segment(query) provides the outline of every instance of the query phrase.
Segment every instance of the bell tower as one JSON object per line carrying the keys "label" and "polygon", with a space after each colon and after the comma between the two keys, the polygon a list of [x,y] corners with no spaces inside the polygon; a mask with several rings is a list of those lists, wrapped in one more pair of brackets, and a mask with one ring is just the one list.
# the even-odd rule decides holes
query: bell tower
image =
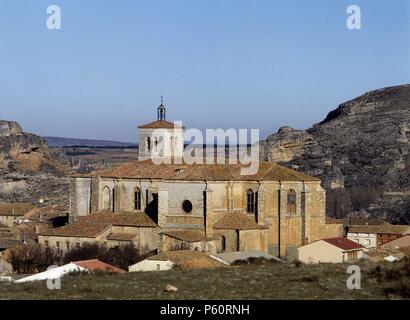
{"label": "bell tower", "polygon": [[184,127],[173,122],[166,121],[166,110],[163,98],[161,95],[161,102],[157,110],[157,120],[147,124],[138,127],[139,131],[139,160],[143,160],[155,158],[155,159],[162,158],[180,158],[182,159],[184,151]]}

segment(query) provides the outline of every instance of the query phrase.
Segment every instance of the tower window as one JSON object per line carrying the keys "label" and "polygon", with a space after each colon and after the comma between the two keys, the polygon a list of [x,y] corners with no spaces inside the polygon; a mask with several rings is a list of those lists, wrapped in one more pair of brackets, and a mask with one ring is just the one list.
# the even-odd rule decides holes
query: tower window
{"label": "tower window", "polygon": [[252,189],[248,189],[247,194],[247,213],[251,213],[254,214],[255,212],[255,194]]}
{"label": "tower window", "polygon": [[288,192],[287,197],[287,213],[290,214],[296,214],[296,191],[292,189],[291,188]]}
{"label": "tower window", "polygon": [[146,142],[146,151],[150,151],[151,149],[151,138],[149,137],[147,137]]}
{"label": "tower window", "polygon": [[141,210],[141,192],[139,188],[136,188],[135,192],[134,193],[134,209],[137,210]]}

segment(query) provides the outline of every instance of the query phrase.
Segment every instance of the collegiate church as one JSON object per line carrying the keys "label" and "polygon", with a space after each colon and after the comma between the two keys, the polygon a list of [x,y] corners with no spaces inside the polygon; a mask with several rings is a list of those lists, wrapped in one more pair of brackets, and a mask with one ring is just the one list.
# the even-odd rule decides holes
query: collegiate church
{"label": "collegiate church", "polygon": [[[188,164],[182,162],[156,164],[151,157],[153,149],[163,142],[163,157],[184,158],[184,127],[166,121],[166,110],[162,102],[157,111],[157,120],[139,127],[139,161],[86,175],[72,177],[70,183],[70,224],[65,227],[44,231],[39,237],[40,243],[65,250],[83,243],[97,241],[112,247],[132,242],[142,250],[160,251],[188,249],[210,252],[261,250],[279,257],[295,257],[299,246],[324,238],[337,235],[325,221],[325,192],[318,179],[271,162],[260,162],[258,172],[253,175],[241,175],[241,164]],[[165,134],[162,138],[152,133],[159,130]]]}

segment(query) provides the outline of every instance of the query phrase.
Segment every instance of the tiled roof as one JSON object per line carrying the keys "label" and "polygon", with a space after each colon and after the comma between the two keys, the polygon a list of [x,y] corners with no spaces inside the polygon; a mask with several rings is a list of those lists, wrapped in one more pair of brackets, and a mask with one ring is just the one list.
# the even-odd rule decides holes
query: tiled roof
{"label": "tiled roof", "polygon": [[107,272],[121,273],[125,273],[125,271],[109,264],[103,262],[97,259],[90,259],[92,260],[87,260],[77,261],[73,262],[73,263],[90,271],[98,271],[96,270]]}
{"label": "tiled roof", "polygon": [[37,240],[38,238],[38,236],[35,230],[35,226],[33,224],[29,224],[23,223],[24,224],[19,224],[16,228],[16,230],[18,230],[21,239],[30,240]]}
{"label": "tiled roof", "polygon": [[146,160],[133,162],[122,165],[106,170],[96,172],[92,174],[80,175],[83,177],[106,177],[129,178],[142,178],[153,179],[176,180],[203,180],[225,181],[238,180],[289,181],[321,181],[318,179],[274,163],[259,161],[259,168],[257,173],[253,175],[242,175],[241,170],[244,166],[241,164],[188,164],[185,163],[181,164],[174,163],[168,164],[156,164],[150,159]]}
{"label": "tiled roof", "polygon": [[210,258],[208,254],[196,251],[186,250],[181,250],[177,251],[167,251],[147,258],[147,260],[160,261],[164,261],[168,260],[173,262],[177,265],[183,268],[190,269],[206,268],[219,267],[223,266],[222,264],[211,258]]}
{"label": "tiled roof", "polygon": [[7,216],[23,216],[28,212],[34,208],[35,208],[32,204],[26,203],[0,203],[0,215]]}
{"label": "tiled roof", "polygon": [[97,212],[86,216],[79,219],[86,222],[105,223],[110,224],[116,226],[122,226],[145,227],[157,227],[154,221],[149,218],[147,214],[140,212],[105,212]]}
{"label": "tiled roof", "polygon": [[227,213],[220,218],[213,226],[214,229],[224,229],[243,230],[260,229],[264,229],[268,227],[258,225],[255,220],[242,213]]}
{"label": "tiled roof", "polygon": [[168,129],[181,128],[180,126],[175,126],[174,123],[168,121],[162,120],[156,120],[158,121],[154,121],[147,124],[138,126],[138,128],[145,129],[143,128],[157,129],[164,128]]}
{"label": "tiled roof", "polygon": [[348,231],[350,233],[362,233],[379,234],[383,233],[390,234],[401,234],[410,233],[410,226],[406,225],[393,225],[387,224],[385,225],[381,225],[377,226],[373,225],[349,226]]}
{"label": "tiled roof", "polygon": [[46,220],[51,219],[57,217],[63,216],[67,214],[67,210],[63,207],[58,205],[53,205],[49,206],[37,208],[34,208],[27,213],[26,212],[25,217],[31,220],[37,220],[41,218]]}
{"label": "tiled roof", "polygon": [[128,241],[130,241],[134,239],[137,235],[129,233],[111,233],[111,234],[107,236],[107,240]]}
{"label": "tiled roof", "polygon": [[90,238],[95,238],[104,233],[110,230],[112,226],[108,223],[99,223],[82,221],[82,219],[80,219],[73,223],[63,227],[55,228],[46,228],[40,231],[39,234],[49,236],[71,237]]}
{"label": "tiled roof", "polygon": [[336,237],[338,238],[333,238],[323,239],[323,241],[325,241],[343,250],[353,250],[365,248],[363,246],[355,242],[344,237]]}
{"label": "tiled roof", "polygon": [[408,247],[403,247],[398,249],[399,251],[405,254],[405,255],[410,257],[410,246],[406,246]]}
{"label": "tiled roof", "polygon": [[66,226],[58,228],[48,228],[40,231],[39,234],[44,235],[52,236],[77,237],[94,238],[109,230],[114,226],[146,227],[158,227],[145,213],[136,213],[122,212],[118,213],[108,212],[97,212],[80,218],[76,221]]}
{"label": "tiled roof", "polygon": [[191,243],[195,242],[204,241],[215,239],[216,238],[206,236],[204,232],[203,231],[195,230],[165,230],[160,232],[160,234],[163,234],[173,238]]}
{"label": "tiled roof", "polygon": [[389,224],[386,220],[378,218],[373,218],[355,217],[350,217],[346,219],[348,225],[360,225],[379,226]]}
{"label": "tiled roof", "polygon": [[6,249],[10,248],[14,246],[22,243],[22,241],[17,239],[0,239],[0,249]]}

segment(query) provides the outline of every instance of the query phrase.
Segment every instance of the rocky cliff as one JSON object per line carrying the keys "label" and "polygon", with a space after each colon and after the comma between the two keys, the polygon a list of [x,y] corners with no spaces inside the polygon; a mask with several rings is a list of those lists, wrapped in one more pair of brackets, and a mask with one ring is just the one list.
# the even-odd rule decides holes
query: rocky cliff
{"label": "rocky cliff", "polygon": [[33,134],[23,132],[21,126],[16,122],[0,120],[0,202],[16,201],[21,202],[37,202],[40,197],[44,198],[51,203],[58,203],[63,204],[67,202],[68,192],[68,180],[66,177],[68,167],[58,160],[55,154],[48,146],[45,140]]}
{"label": "rocky cliff", "polygon": [[[340,105],[328,114],[324,120],[305,131],[284,127],[261,143],[261,157],[266,160],[280,162],[288,166],[315,176],[321,177],[323,186],[328,191],[328,212],[336,216],[342,216],[357,210],[365,210],[376,215],[381,215],[397,222],[410,222],[410,198],[408,194],[410,186],[410,85],[402,85],[372,91]],[[394,201],[390,201],[392,192],[395,194]]]}

